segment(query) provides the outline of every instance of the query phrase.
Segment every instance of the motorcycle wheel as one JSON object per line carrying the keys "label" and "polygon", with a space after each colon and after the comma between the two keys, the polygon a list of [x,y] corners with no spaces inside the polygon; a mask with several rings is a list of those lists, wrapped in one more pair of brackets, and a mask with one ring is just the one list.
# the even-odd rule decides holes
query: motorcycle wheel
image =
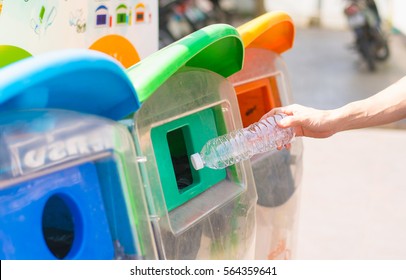
{"label": "motorcycle wheel", "polygon": [[376,69],[376,65],[375,61],[372,57],[368,57],[367,59],[368,69],[370,72],[374,72]]}
{"label": "motorcycle wheel", "polygon": [[370,72],[374,72],[376,70],[375,51],[374,46],[369,42],[365,40],[363,40],[358,42],[359,46],[359,50],[366,63],[367,63],[368,69]]}
{"label": "motorcycle wheel", "polygon": [[383,61],[387,60],[390,54],[390,52],[388,44],[386,42],[381,46],[377,47],[377,49],[375,51],[375,59],[378,61]]}

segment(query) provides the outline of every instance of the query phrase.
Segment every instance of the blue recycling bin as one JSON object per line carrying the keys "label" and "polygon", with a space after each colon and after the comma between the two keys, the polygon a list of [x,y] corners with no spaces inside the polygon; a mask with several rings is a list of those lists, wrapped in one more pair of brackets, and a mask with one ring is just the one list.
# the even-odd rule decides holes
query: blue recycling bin
{"label": "blue recycling bin", "polygon": [[142,182],[139,175],[139,167],[131,135],[126,126],[114,121],[138,109],[140,103],[122,67],[113,60],[104,55],[89,51],[61,51],[55,53],[29,58],[1,69],[0,94],[0,236],[2,247],[0,259],[152,259],[157,257]]}

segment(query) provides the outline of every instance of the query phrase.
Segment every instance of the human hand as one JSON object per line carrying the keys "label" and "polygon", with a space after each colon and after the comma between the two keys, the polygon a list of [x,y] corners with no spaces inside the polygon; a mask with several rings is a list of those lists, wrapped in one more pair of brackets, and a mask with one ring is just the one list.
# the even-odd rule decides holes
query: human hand
{"label": "human hand", "polygon": [[327,138],[339,131],[338,125],[338,120],[333,117],[333,111],[325,110],[320,110],[296,104],[288,105],[290,106],[274,108],[260,119],[263,119],[278,114],[288,115],[276,123],[282,128],[294,127],[296,136],[303,136],[317,138]]}

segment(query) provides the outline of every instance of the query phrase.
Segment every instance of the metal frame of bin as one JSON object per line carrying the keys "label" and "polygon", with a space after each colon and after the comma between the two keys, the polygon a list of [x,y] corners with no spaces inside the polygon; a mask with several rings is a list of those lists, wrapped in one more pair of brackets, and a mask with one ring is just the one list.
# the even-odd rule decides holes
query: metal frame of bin
{"label": "metal frame of bin", "polygon": [[[261,16],[237,28],[242,38],[246,49],[243,69],[229,78],[235,87],[244,127],[258,121],[266,113],[273,108],[287,105],[292,102],[286,66],[280,54],[292,47],[294,39],[294,26],[290,16],[283,12],[275,11]],[[294,257],[297,228],[300,191],[299,187],[302,170],[302,142],[296,138],[290,150],[276,151],[254,156],[251,160],[258,196],[257,211],[257,220],[256,259],[289,259]]]}

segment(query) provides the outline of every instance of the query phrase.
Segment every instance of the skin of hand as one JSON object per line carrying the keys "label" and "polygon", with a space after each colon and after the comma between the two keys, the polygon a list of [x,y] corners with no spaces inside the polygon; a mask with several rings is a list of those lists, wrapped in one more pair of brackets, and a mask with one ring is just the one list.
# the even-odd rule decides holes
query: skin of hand
{"label": "skin of hand", "polygon": [[275,108],[263,116],[262,119],[277,114],[284,114],[287,115],[277,123],[282,128],[294,127],[296,136],[303,136],[317,138],[326,138],[331,136],[338,132],[346,130],[363,128],[386,124],[406,118],[406,77],[403,78],[374,95],[362,100],[351,102],[339,108],[331,110],[320,110],[295,104],[284,107]]}
{"label": "skin of hand", "polygon": [[275,108],[263,116],[262,119],[272,116],[276,114],[283,114],[288,115],[278,122],[278,124],[281,128],[285,128],[294,127],[296,136],[303,136],[317,138],[325,138],[329,137],[334,134],[339,130],[337,126],[334,122],[332,117],[333,111],[324,110],[320,110],[296,104],[295,104],[284,107]]}

